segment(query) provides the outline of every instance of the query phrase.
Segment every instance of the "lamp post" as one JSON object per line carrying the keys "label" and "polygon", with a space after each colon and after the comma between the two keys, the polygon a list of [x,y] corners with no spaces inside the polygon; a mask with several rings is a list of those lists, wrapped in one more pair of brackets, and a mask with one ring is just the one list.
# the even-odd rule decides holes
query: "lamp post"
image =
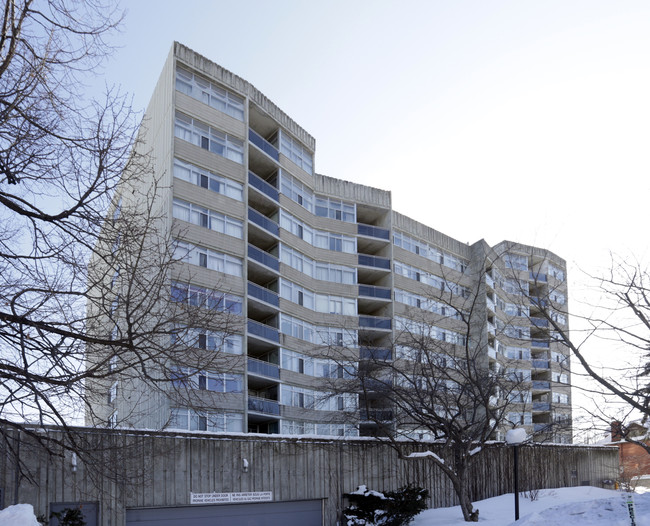
{"label": "lamp post", "polygon": [[506,443],[513,446],[514,464],[513,466],[514,470],[514,494],[515,516],[515,521],[519,520],[519,498],[518,475],[518,451],[521,444],[527,440],[527,432],[522,428],[518,428],[507,431],[506,436]]}

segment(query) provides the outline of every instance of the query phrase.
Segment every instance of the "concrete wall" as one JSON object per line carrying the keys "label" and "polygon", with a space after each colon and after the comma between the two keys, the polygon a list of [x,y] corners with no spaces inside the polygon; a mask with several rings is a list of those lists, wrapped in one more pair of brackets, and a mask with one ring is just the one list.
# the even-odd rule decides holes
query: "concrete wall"
{"label": "concrete wall", "polygon": [[[110,431],[79,429],[78,439],[92,451],[89,458],[77,460],[77,471],[73,471],[71,453],[50,457],[23,433],[21,437],[20,457],[27,469],[17,479],[14,459],[10,451],[15,450],[17,434],[6,444],[0,460],[0,487],[4,496],[2,506],[14,504],[15,482],[19,481],[17,502],[33,503],[37,514],[47,514],[49,504],[55,502],[99,501],[100,525],[123,526],[126,508],[189,505],[191,493],[259,491],[273,491],[273,501],[308,499],[325,499],[325,525],[336,525],[343,502],[341,496],[362,484],[377,490],[393,490],[410,483],[426,487],[431,493],[430,506],[436,507],[453,505],[455,501],[451,485],[427,459],[402,460],[387,444],[367,439],[344,440],[279,436],[184,434]],[[604,479],[616,479],[618,472],[618,449],[614,447],[547,446],[523,446],[520,455],[520,477],[522,489],[573,486],[582,484],[601,485]],[[511,492],[512,450],[496,444],[478,455],[471,484],[475,500]],[[248,471],[243,470],[243,459],[248,460]],[[424,450],[426,445],[413,448]]]}

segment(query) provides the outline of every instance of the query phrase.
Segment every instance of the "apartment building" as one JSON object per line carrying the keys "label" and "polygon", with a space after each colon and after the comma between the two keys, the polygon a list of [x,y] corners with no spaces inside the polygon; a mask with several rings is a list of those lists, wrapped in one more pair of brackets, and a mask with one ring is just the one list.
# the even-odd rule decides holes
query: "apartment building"
{"label": "apartment building", "polygon": [[[252,85],[182,45],[175,43],[156,87],[144,120],[143,145],[152,151],[159,194],[159,209],[166,215],[182,265],[169,284],[170,296],[180,302],[192,302],[192,297],[218,295],[225,309],[242,320],[239,330],[217,343],[209,328],[192,341],[201,348],[220,353],[227,370],[184,370],[186,385],[200,392],[209,409],[185,406],[172,396],[160,396],[144,405],[139,397],[120,396],[138,385],[113,382],[96,398],[94,414],[113,424],[181,430],[352,436],[374,434],[377,411],[392,415],[378,394],[339,391],[335,384],[344,382],[363,362],[418,360],[395,344],[410,322],[427,320],[435,338],[451,350],[471,339],[485,366],[497,370],[507,368],[523,382],[507,419],[533,433],[544,434],[553,422],[571,422],[569,352],[557,341],[541,311],[551,305],[555,322],[567,328],[565,261],[546,250],[508,242],[491,247],[481,240],[469,246],[393,210],[390,192],[315,173],[315,140]],[[470,299],[474,306],[470,326],[459,325],[458,315]],[[554,433],[554,441],[570,441],[569,427]],[[145,410],[129,421],[135,398]]]}

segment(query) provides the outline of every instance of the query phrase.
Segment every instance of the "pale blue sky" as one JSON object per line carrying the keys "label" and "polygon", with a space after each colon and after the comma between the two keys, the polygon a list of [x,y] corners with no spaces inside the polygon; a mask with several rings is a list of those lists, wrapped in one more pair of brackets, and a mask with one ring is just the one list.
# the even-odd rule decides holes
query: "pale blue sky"
{"label": "pale blue sky", "polygon": [[138,0],[124,3],[127,10],[124,31],[114,40],[120,46],[104,77],[133,93],[136,107],[145,107],[173,40],[177,40],[250,81],[317,139],[316,172],[393,191],[394,208],[462,241],[474,242],[484,236],[490,244],[506,239],[544,246],[582,267],[590,267],[595,253],[610,249],[644,255],[647,249],[645,202],[649,193],[647,148],[650,141],[650,3],[643,1],[490,1],[329,1],[325,2],[240,0],[231,2]]}

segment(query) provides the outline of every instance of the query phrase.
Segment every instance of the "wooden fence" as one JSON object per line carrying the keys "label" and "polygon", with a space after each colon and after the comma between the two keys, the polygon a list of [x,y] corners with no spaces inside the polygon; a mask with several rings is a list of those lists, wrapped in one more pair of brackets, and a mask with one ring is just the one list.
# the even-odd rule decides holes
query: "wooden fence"
{"label": "wooden fence", "polygon": [[[342,494],[355,490],[361,483],[379,491],[396,489],[409,483],[425,487],[430,491],[432,507],[455,505],[453,489],[442,473],[427,459],[402,460],[388,444],[370,439],[343,440],[262,435],[201,435],[89,429],[79,428],[79,438],[90,451],[89,458],[73,458],[69,451],[60,456],[47,454],[23,433],[8,432],[0,460],[0,505],[7,506],[17,501],[32,503],[38,514],[47,514],[49,504],[55,502],[99,502],[100,525],[123,526],[126,508],[190,505],[190,493],[273,491],[273,501],[324,499],[325,525],[336,525],[343,505]],[[616,479],[618,472],[618,448],[557,445],[529,445],[520,448],[520,489],[549,488],[588,484],[600,487],[606,479]],[[471,485],[474,501],[512,491],[513,449],[496,443],[479,454],[473,469]],[[18,470],[14,453],[19,442],[23,472]],[[412,450],[436,449],[430,444],[421,444]],[[50,429],[43,433],[57,433]]]}

